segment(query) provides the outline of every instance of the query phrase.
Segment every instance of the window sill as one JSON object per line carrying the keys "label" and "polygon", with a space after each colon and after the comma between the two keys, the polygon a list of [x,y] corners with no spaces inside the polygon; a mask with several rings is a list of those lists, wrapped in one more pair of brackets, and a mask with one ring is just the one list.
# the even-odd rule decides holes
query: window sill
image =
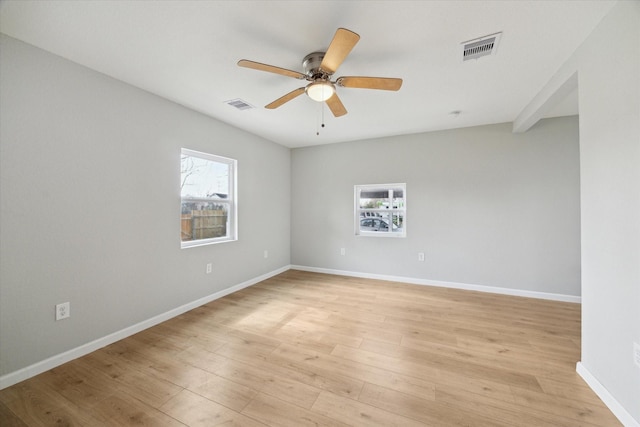
{"label": "window sill", "polygon": [[382,232],[361,232],[356,234],[356,237],[372,237],[393,238],[405,238],[406,234],[402,233]]}
{"label": "window sill", "polygon": [[237,241],[237,238],[221,238],[219,239],[204,239],[196,241],[181,242],[181,249],[184,249],[196,247],[212,245],[217,244]]}

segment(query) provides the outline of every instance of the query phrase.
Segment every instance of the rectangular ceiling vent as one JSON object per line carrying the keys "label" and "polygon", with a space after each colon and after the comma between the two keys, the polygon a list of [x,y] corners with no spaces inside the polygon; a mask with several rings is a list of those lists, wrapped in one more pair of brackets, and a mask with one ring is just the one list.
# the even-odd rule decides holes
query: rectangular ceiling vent
{"label": "rectangular ceiling vent", "polygon": [[466,61],[490,55],[495,55],[502,33],[498,33],[492,34],[482,37],[461,43],[462,51],[462,60]]}
{"label": "rectangular ceiling vent", "polygon": [[240,110],[246,110],[254,108],[253,106],[246,102],[240,99],[232,99],[234,100],[225,101],[225,103]]}

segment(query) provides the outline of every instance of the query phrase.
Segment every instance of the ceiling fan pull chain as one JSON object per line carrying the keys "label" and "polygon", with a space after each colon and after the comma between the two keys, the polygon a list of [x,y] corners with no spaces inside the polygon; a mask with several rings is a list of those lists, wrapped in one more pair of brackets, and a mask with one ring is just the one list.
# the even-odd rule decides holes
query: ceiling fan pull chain
{"label": "ceiling fan pull chain", "polygon": [[[324,103],[320,103],[319,102],[321,111],[320,118],[320,123],[321,121],[320,127],[324,128],[325,127],[324,120]],[[320,133],[319,132],[318,121],[317,124],[317,130],[316,134],[318,137]]]}

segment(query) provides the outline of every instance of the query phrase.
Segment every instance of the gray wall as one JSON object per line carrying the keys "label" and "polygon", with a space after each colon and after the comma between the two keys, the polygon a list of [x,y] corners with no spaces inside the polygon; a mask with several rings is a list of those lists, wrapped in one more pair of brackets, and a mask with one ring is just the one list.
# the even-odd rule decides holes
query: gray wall
{"label": "gray wall", "polygon": [[633,342],[640,342],[640,2],[619,2],[561,71],[567,73],[579,72],[581,178],[582,256],[583,319],[582,328],[582,364],[640,425],[640,367],[633,365]]}
{"label": "gray wall", "polygon": [[[578,123],[577,117],[544,120],[526,134],[513,134],[509,124],[487,126],[296,149],[292,153],[292,264],[309,267],[396,276],[576,296],[580,295],[580,229]],[[355,237],[353,224],[354,184],[407,182],[407,238]],[[425,252],[426,262],[418,262],[417,252]],[[346,256],[340,256],[340,248],[346,248]]]}
{"label": "gray wall", "polygon": [[[0,59],[0,169],[1,183],[0,252],[0,375],[6,374],[224,289],[289,265],[290,150],[239,130],[8,37],[1,36]],[[238,159],[239,217],[239,241],[180,250],[179,162],[181,146]],[[71,301],[71,318],[55,323],[54,304]],[[205,264],[213,263],[213,274],[205,275]],[[269,250],[269,259],[263,257],[263,250]]]}

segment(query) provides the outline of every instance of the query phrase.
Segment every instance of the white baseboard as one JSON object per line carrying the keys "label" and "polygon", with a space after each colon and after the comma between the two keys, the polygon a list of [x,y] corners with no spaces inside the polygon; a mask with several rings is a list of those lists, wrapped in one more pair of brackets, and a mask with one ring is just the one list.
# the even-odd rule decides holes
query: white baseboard
{"label": "white baseboard", "polygon": [[278,269],[191,302],[136,324],[54,356],[0,377],[0,390],[32,377],[70,361],[83,356],[108,345],[137,333],[212,301],[253,285],[290,269],[288,265]]}
{"label": "white baseboard", "polygon": [[581,297],[577,296],[522,290],[498,287],[451,282],[396,276],[374,274],[321,268],[311,267],[296,265],[292,265],[291,269],[313,272],[354,277],[391,281],[421,285],[460,289],[500,294],[533,298],[575,303],[581,303]]}
{"label": "white baseboard", "polygon": [[612,412],[625,427],[640,427],[640,422],[634,419],[631,415],[590,372],[581,362],[578,362],[576,366],[576,371],[603,402]]}

